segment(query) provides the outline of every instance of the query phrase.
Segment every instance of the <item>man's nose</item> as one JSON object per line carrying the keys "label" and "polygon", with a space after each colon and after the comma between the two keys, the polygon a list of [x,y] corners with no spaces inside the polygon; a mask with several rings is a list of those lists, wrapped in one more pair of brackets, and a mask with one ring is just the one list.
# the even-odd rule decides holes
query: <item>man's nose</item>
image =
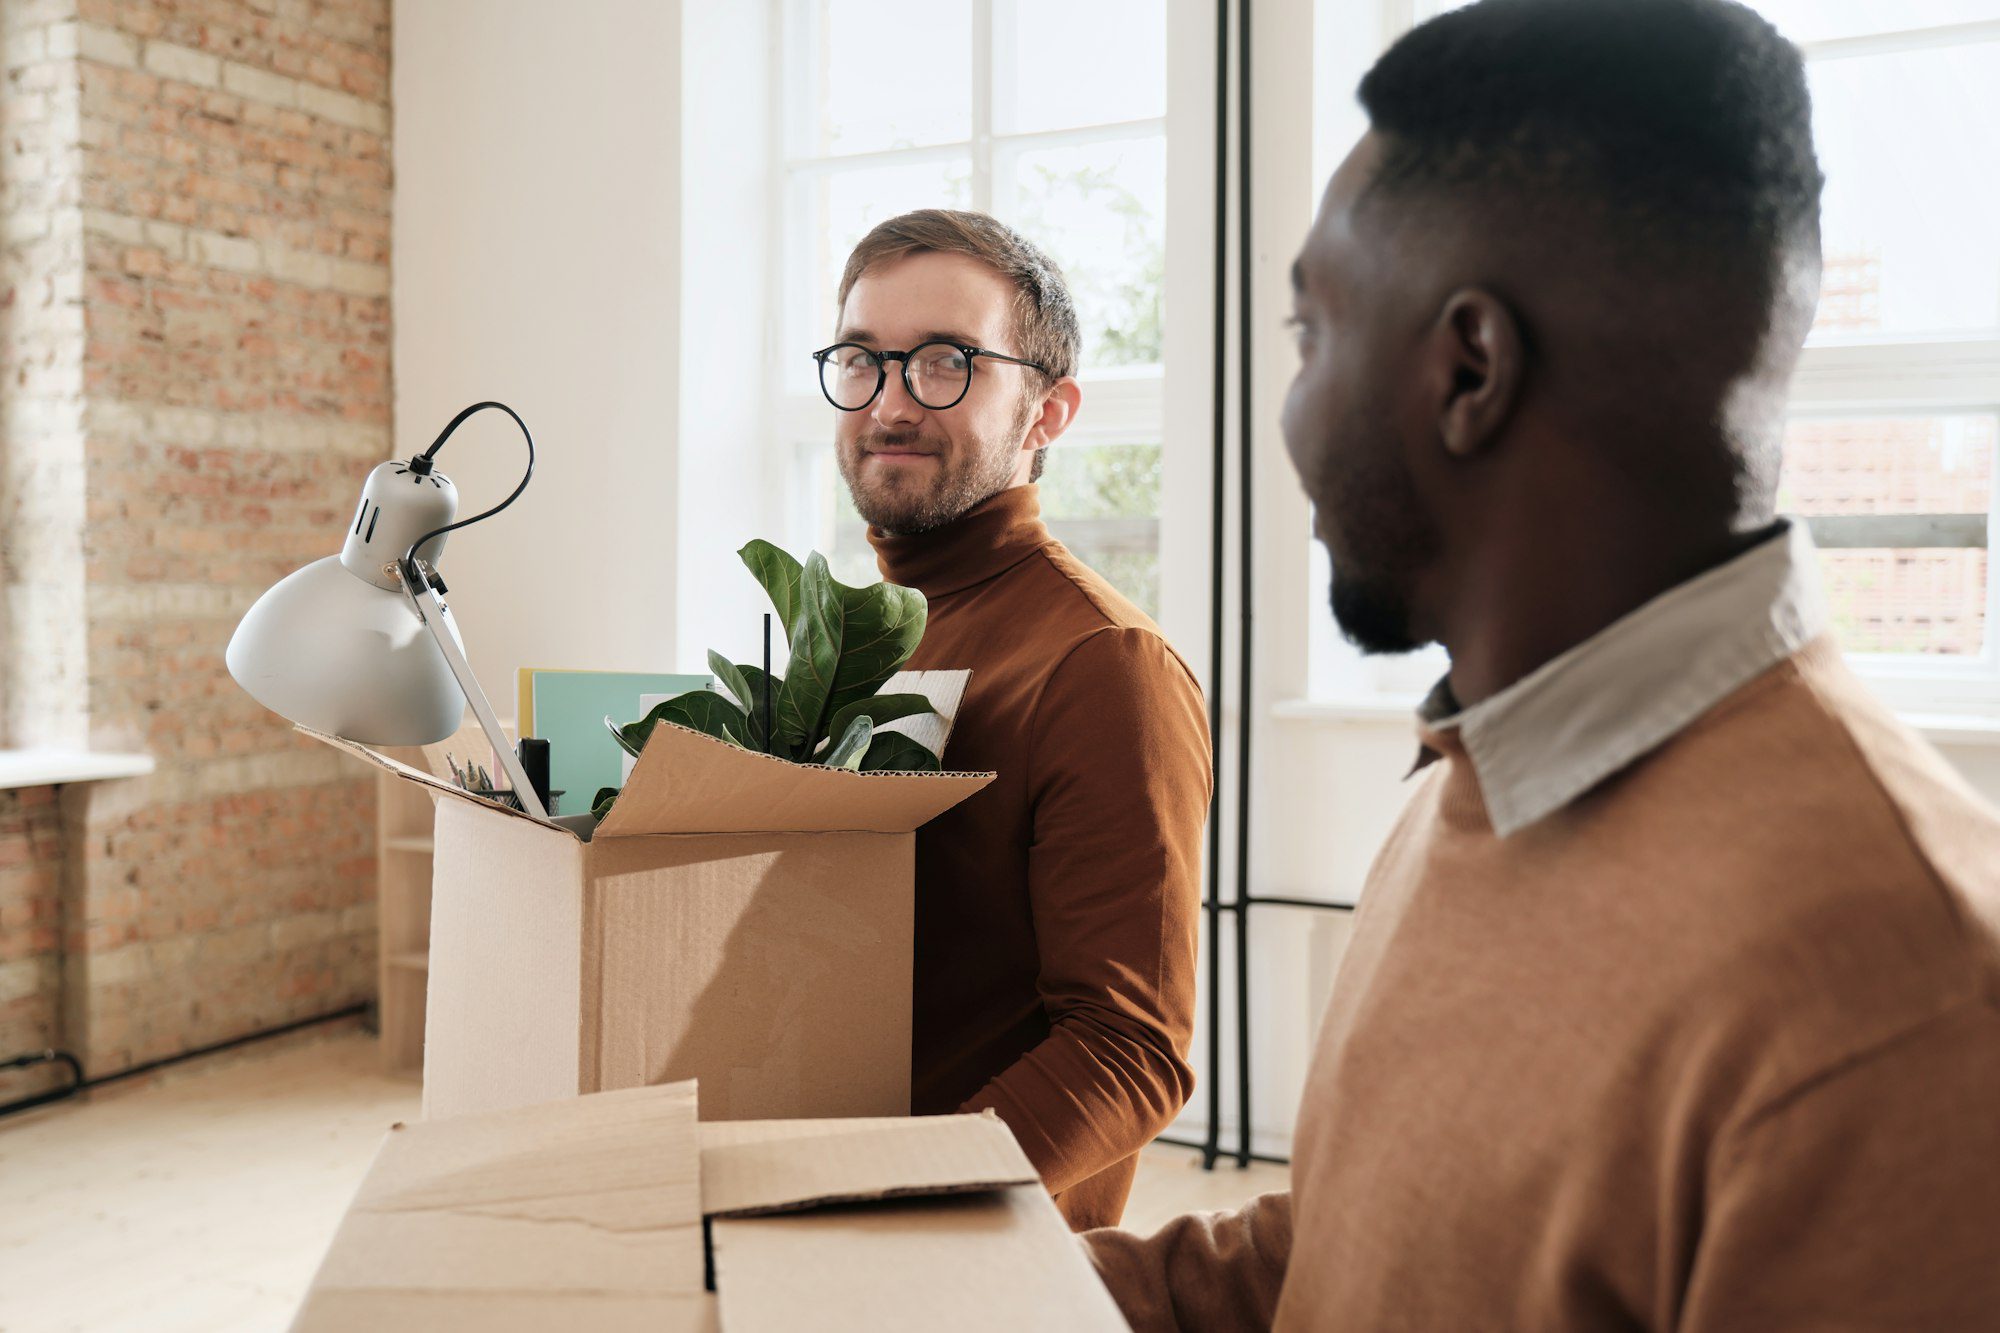
{"label": "man's nose", "polygon": [[884,427],[913,424],[923,416],[924,409],[910,394],[900,373],[900,366],[892,363],[888,368],[881,391],[873,407],[873,417]]}

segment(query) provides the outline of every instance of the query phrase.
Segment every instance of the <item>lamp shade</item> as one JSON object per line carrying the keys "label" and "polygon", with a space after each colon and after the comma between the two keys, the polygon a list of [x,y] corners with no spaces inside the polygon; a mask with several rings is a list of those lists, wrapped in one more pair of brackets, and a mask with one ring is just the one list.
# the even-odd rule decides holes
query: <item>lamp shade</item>
{"label": "lamp shade", "polygon": [[[297,723],[367,745],[421,745],[445,739],[459,728],[467,700],[439,646],[398,577],[395,562],[423,535],[452,521],[458,497],[448,478],[414,461],[382,464],[371,473],[341,553],[320,559],[287,576],[261,596],[241,621],[226,650],[226,665],[233,678],[262,705]],[[434,562],[445,541],[441,536],[427,542],[420,556]],[[463,654],[457,628],[447,617],[443,623]]]}
{"label": "lamp shade", "polygon": [[466,700],[445,659],[409,598],[356,577],[332,554],[293,573],[268,590],[248,611],[228,645],[225,662],[233,678],[262,705],[297,723],[358,742],[375,745],[421,745],[444,739],[458,729]]}

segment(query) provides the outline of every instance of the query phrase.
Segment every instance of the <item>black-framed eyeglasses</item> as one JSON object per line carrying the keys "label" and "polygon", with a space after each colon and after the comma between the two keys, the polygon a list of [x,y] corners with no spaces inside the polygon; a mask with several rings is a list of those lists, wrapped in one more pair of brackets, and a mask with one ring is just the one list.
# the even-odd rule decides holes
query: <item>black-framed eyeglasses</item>
{"label": "black-framed eyeglasses", "polygon": [[840,343],[813,353],[825,397],[837,409],[849,412],[864,410],[874,401],[886,382],[887,362],[899,362],[904,386],[914,401],[927,410],[942,411],[959,404],[970,390],[976,360],[983,358],[1028,367],[1048,376],[1051,372],[1041,364],[970,345],[934,339],[908,351],[873,350],[856,343]]}

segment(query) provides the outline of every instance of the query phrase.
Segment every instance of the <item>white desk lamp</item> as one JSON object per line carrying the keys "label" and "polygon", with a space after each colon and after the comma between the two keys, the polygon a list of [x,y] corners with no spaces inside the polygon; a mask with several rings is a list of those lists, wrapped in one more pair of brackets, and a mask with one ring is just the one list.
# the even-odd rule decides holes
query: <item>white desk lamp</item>
{"label": "white desk lamp", "polygon": [[[447,590],[436,570],[447,533],[495,515],[521,495],[533,473],[534,445],[525,423],[510,407],[488,400],[458,412],[428,449],[406,462],[384,462],[369,474],[340,552],[298,569],[262,595],[238,625],[225,653],[229,673],[258,702],[296,723],[364,744],[416,746],[443,740],[456,731],[469,703],[527,814],[546,819],[546,812],[467,662],[457,626],[441,597]],[[528,468],[512,493],[498,505],[471,518],[454,522],[459,500],[451,479],[433,470],[432,458],[461,423],[486,407],[503,411],[519,425],[528,449]]]}

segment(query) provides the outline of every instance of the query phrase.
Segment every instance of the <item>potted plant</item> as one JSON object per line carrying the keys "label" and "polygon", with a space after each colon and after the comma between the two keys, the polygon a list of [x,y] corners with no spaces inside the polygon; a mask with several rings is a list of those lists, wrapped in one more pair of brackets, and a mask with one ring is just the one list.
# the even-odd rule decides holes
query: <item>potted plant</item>
{"label": "potted plant", "polygon": [[[637,756],[662,720],[786,761],[860,771],[939,771],[940,758],[908,735],[877,730],[891,722],[936,711],[922,694],[879,694],[880,687],[906,663],[922,639],[928,610],[921,592],[883,582],[855,589],[833,579],[824,556],[814,551],[803,564],[771,543],[756,539],[737,553],[769,596],[790,648],[783,678],[774,679],[760,667],[733,663],[713,650],[708,655],[709,666],[726,692],[698,690],[662,702],[637,721],[620,726],[605,719],[626,753]],[[591,810],[600,820],[618,797],[618,787],[599,790]]]}

